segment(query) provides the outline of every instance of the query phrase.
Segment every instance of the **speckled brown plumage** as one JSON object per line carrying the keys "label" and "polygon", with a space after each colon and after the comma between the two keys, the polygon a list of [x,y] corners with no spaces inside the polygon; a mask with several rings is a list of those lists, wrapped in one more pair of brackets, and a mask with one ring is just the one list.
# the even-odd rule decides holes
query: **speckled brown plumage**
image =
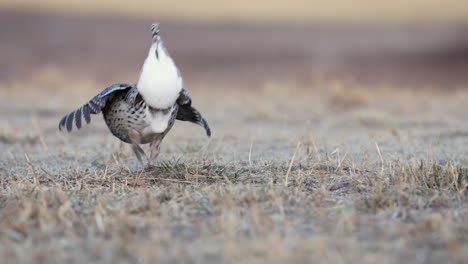
{"label": "speckled brown plumage", "polygon": [[140,145],[150,143],[151,157],[148,161],[155,160],[159,153],[161,142],[172,127],[176,119],[195,123],[204,127],[208,136],[212,134],[206,121],[196,109],[191,106],[192,101],[190,96],[184,88],[180,72],[166,49],[159,33],[159,23],[151,25],[152,42],[146,59],[141,70],[139,79],[136,85],[119,84],[113,85],[105,89],[81,107],[62,118],[59,125],[60,129],[66,127],[67,131],[72,131],[74,121],[77,128],[81,128],[83,116],[87,124],[91,120],[90,115],[102,112],[107,126],[112,134],[124,142],[131,144],[133,150],[140,161],[145,154]]}
{"label": "speckled brown plumage", "polygon": [[[161,142],[173,126],[175,120],[188,121],[200,125],[205,129],[207,136],[211,136],[211,131],[207,122],[197,110],[191,106],[192,102],[190,95],[184,89],[180,94],[175,104],[167,109],[155,109],[147,105],[139,94],[136,85],[116,84],[105,89],[81,107],[63,117],[59,125],[60,130],[66,129],[70,133],[73,129],[73,123],[79,130],[82,125],[82,118],[85,118],[86,123],[90,123],[91,119],[90,114],[98,114],[102,112],[106,124],[112,134],[121,140],[126,143],[132,144],[132,148],[139,159],[144,155],[144,151],[137,145],[157,142],[152,145],[152,158],[155,159],[159,150],[159,146]],[[161,112],[165,114],[171,111],[171,116],[167,128],[162,133],[144,134],[140,133],[149,126],[147,115]],[[139,138],[132,137],[131,130],[141,134]]]}

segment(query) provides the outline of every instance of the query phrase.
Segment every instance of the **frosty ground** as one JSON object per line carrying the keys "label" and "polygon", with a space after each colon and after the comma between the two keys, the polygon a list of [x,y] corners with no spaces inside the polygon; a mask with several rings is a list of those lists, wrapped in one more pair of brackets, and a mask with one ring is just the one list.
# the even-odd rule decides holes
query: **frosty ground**
{"label": "frosty ground", "polygon": [[468,258],[467,199],[468,155],[468,91],[462,87],[447,93],[437,88],[403,89],[388,84],[368,85],[348,80],[315,80],[305,83],[266,81],[249,90],[230,87],[209,87],[195,84],[190,89],[196,106],[205,114],[213,129],[213,138],[207,139],[201,127],[179,122],[163,143],[159,161],[153,168],[140,165],[129,148],[110,135],[100,116],[93,116],[92,124],[73,134],[64,134],[58,131],[59,118],[94,95],[103,84],[95,81],[66,79],[56,70],[46,70],[28,80],[2,83],[0,102],[0,183],[0,257],[8,262],[37,263],[81,263],[85,262],[108,263],[122,262],[137,263],[159,262],[174,263],[288,262],[369,263],[421,262],[426,263],[460,263]]}

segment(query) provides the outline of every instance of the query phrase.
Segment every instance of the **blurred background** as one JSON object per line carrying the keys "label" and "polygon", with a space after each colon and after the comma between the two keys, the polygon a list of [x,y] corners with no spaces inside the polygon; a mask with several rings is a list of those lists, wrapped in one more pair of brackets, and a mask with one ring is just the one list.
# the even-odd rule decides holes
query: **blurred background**
{"label": "blurred background", "polygon": [[304,0],[270,1],[219,1],[207,0],[195,1],[122,0],[82,1],[34,0],[0,0],[0,83],[21,80],[37,74],[52,73],[68,79],[90,79],[100,83],[135,82],[150,43],[149,25],[154,21],[162,22],[162,34],[171,53],[184,75],[187,84],[217,88],[254,89],[266,81],[287,80],[307,87],[312,82],[337,79],[363,83],[392,83],[405,87],[436,87],[445,89],[462,86],[468,82],[468,2],[463,0],[446,0],[378,1],[366,0],[344,1],[308,1]]}

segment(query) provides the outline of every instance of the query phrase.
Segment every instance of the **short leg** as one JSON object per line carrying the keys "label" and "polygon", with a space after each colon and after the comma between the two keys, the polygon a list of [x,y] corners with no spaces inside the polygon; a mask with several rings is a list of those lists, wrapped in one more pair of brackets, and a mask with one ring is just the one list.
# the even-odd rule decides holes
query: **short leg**
{"label": "short leg", "polygon": [[150,161],[155,162],[160,152],[160,145],[162,141],[163,137],[157,137],[156,139],[151,142],[150,146],[151,150]]}
{"label": "short leg", "polygon": [[139,132],[133,129],[132,128],[129,132],[131,143],[132,141],[132,149],[138,159],[143,166],[142,156],[143,156],[147,159],[148,159],[144,151],[139,145],[141,141],[141,136]]}
{"label": "short leg", "polygon": [[143,155],[146,159],[146,155],[144,151],[140,146],[136,144],[132,144],[132,149],[137,158],[142,165],[144,165],[142,158]]}

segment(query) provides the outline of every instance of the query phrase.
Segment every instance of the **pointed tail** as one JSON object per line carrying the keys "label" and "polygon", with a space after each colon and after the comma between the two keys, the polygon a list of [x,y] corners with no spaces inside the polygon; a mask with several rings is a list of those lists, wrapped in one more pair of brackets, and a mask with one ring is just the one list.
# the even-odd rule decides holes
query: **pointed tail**
{"label": "pointed tail", "polygon": [[151,25],[151,29],[153,42],[155,42],[159,39],[160,25],[159,23],[154,23]]}

